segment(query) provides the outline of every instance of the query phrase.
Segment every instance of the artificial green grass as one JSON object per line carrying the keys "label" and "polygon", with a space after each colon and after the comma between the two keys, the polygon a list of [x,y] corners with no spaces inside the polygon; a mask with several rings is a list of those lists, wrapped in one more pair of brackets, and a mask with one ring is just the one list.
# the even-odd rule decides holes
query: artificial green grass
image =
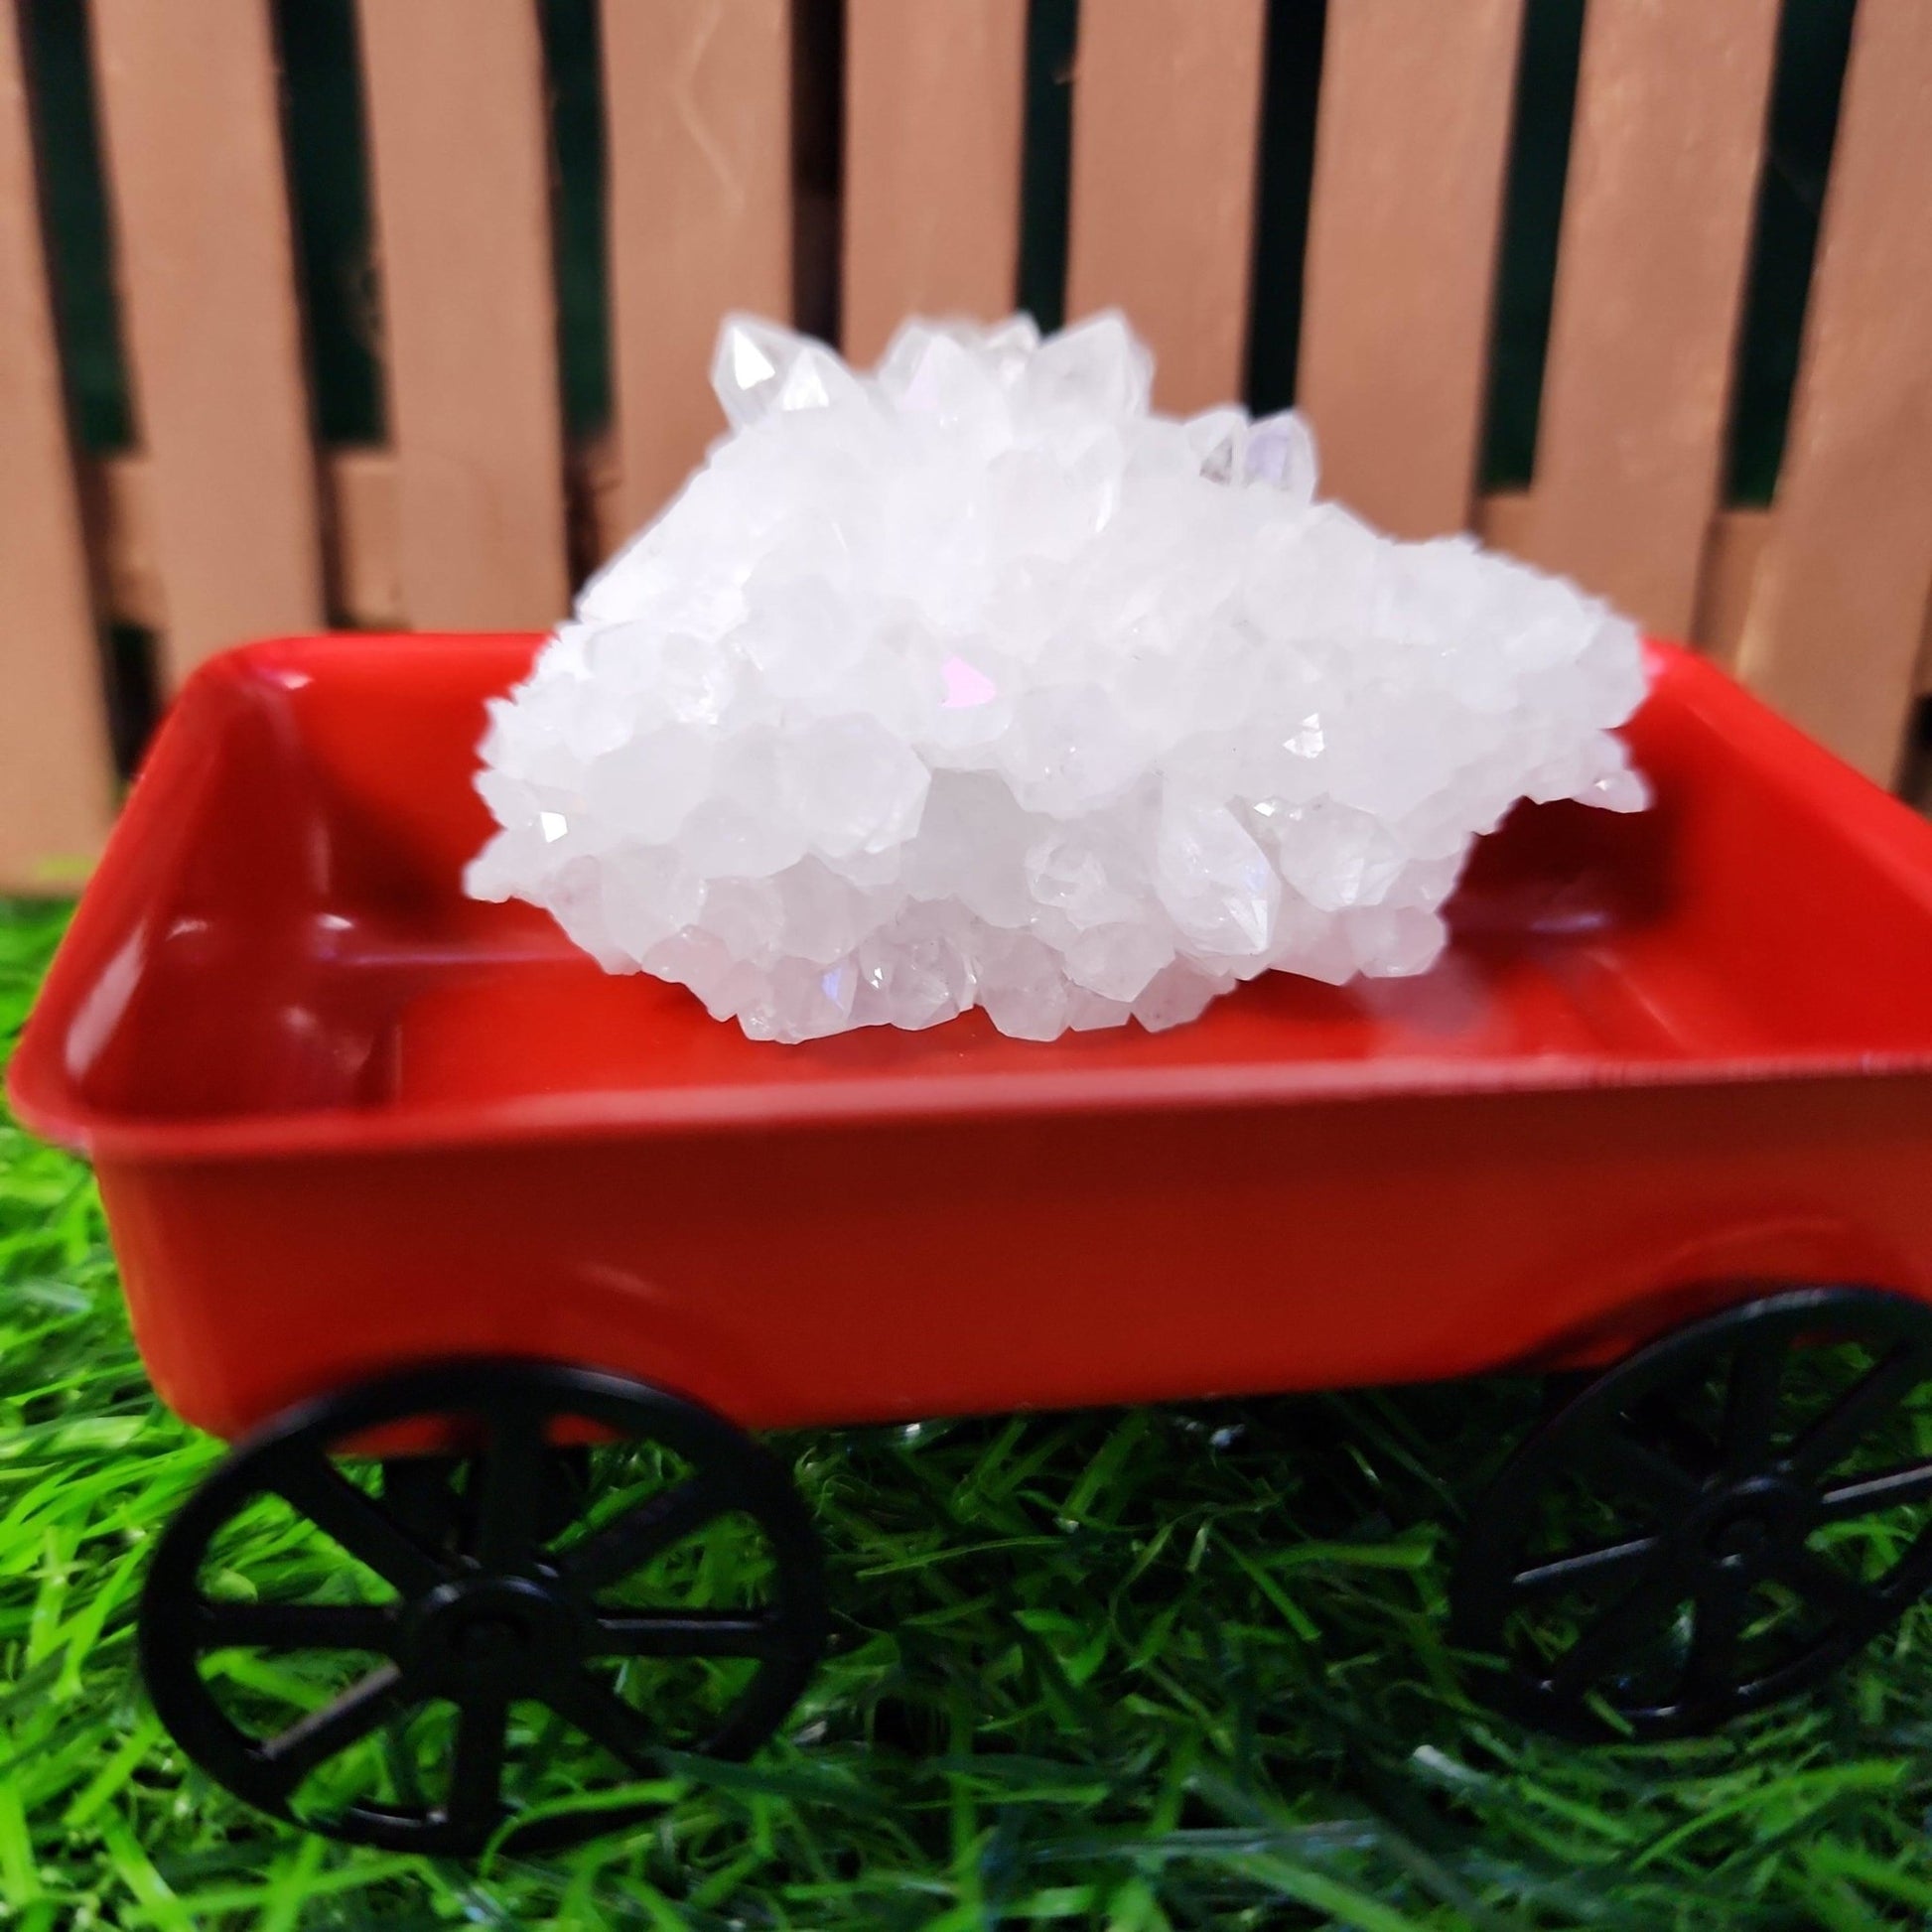
{"label": "artificial green grass", "polygon": [[[782,1443],[829,1545],[836,1648],[779,1742],[753,1763],[668,1780],[652,1826],[546,1861],[498,1857],[474,1869],[341,1846],[262,1822],[185,1765],[149,1713],[133,1667],[132,1618],[147,1545],[217,1452],[155,1402],[128,1335],[95,1195],[84,1169],[0,1121],[0,1924],[53,1932],[106,1925],[193,1932],[368,1926],[957,1928],[1043,1923],[1079,1927],[1881,1927],[1932,1916],[1932,1620],[1921,1610],[1833,1689],[1706,1742],[1578,1750],[1527,1735],[1468,1702],[1444,1637],[1445,1531],[1538,1400],[1523,1382],[815,1435]],[[0,907],[0,1053],[10,1044],[62,923],[59,913]]]}

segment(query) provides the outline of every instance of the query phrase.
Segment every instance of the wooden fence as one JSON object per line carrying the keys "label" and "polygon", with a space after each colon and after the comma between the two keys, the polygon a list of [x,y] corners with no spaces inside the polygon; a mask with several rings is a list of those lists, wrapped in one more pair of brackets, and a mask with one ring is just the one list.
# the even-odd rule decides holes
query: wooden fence
{"label": "wooden fence", "polygon": [[[703,379],[717,317],[729,306],[785,314],[793,285],[790,0],[601,0],[615,429],[596,451],[567,449],[559,412],[547,108],[535,0],[357,0],[381,303],[388,445],[319,450],[312,433],[269,0],[88,0],[95,88],[138,448],[78,463],[66,424],[17,0],[0,0],[0,889],[56,888],[84,870],[114,807],[101,698],[99,626],[111,618],[154,629],[167,685],[229,640],[323,625],[545,626],[567,603],[567,502],[588,501],[605,545],[658,507],[718,428]],[[1610,594],[1660,633],[1690,634],[1873,776],[1893,778],[1921,680],[1932,562],[1932,0],[1859,0],[1784,466],[1772,509],[1725,510],[1720,478],[1778,25],[1776,0],[1588,0],[1532,490],[1479,499],[1475,483],[1523,0],[1330,0],[1318,96],[1299,381],[1334,492],[1407,535],[1465,527]],[[1240,393],[1248,329],[1266,23],[1265,0],[1084,0],[1073,79],[1067,313],[1122,305],[1158,350],[1160,404],[1182,411]],[[841,273],[847,349],[868,358],[905,311],[1005,313],[1016,301],[1027,0],[846,0]]]}

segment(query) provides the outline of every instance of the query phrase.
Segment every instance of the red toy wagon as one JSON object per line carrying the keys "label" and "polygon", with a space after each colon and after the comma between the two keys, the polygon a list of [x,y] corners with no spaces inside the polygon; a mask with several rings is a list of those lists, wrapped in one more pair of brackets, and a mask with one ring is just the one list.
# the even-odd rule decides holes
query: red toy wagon
{"label": "red toy wagon", "polygon": [[[94,1158],[144,1359],[173,1409],[237,1444],[162,1537],[142,1607],[141,1652],[157,1708],[188,1753],[244,1799],[351,1838],[459,1852],[517,1820],[529,1707],[607,1746],[619,1777],[648,1774],[665,1746],[743,1753],[783,1720],[824,1639],[815,1533],[781,1466],[746,1431],[1401,1381],[1535,1365],[1571,1389],[1474,1509],[1453,1587],[1461,1643],[1496,1660],[1484,1685],[1521,1716],[1571,1732],[1691,1730],[1806,1684],[1897,1617],[1932,1575],[1932,1456],[1906,1400],[1932,1366],[1932,831],[1699,661],[1663,648],[1631,742],[1659,802],[1639,817],[1526,806],[1481,850],[1453,906],[1453,946],[1426,978],[1339,989],[1273,975],[1177,1031],[1010,1041],[974,1014],[924,1035],[864,1033],[797,1046],[752,1043],[674,986],[606,976],[530,907],[466,901],[459,872],[490,828],[471,783],[484,700],[525,673],[534,638],[391,636],[267,642],[212,662],[182,693],[78,913],[12,1067],[13,1100],[29,1124]],[[272,1600],[225,1563],[224,1538],[273,1507],[347,1555],[308,1598]],[[444,1742],[346,1783],[344,1763],[429,1706],[445,1716]],[[339,1690],[277,1723],[259,1715],[317,1657],[347,1661]],[[610,1820],[538,1814],[525,1836],[553,1842]]]}

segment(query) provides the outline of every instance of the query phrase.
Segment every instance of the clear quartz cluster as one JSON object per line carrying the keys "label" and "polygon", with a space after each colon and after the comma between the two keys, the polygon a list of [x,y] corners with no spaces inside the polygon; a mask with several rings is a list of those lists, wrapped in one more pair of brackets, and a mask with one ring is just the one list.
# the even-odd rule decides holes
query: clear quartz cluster
{"label": "clear quartz cluster", "polygon": [[1521,796],[1640,809],[1646,790],[1612,735],[1644,693],[1636,630],[1577,588],[1455,538],[1398,543],[1315,495],[1315,450],[1302,419],[1222,408],[1179,422],[1150,412],[1151,357],[1116,315],[1100,315],[1043,342],[1024,317],[988,330],[910,322],[868,377],[818,344],[747,318],[723,327],[713,381],[733,427],[675,501],[590,583],[520,688],[493,703],[478,785],[501,828],[466,875],[472,896],[536,901],[606,967],[677,980],[754,1037],[796,1041],[868,1025],[926,1028],[979,1004],[1003,1033],[1035,1039],[1136,1020],[1155,1030],[1195,1018],[1215,995],[1275,967],[1332,982],[1425,971],[1446,943],[1440,911],[1472,846]]}

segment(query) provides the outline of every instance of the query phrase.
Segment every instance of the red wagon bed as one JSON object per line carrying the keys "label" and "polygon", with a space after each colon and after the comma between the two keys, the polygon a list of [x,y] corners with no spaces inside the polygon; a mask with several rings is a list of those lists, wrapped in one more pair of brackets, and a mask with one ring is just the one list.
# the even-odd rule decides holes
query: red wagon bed
{"label": "red wagon bed", "polygon": [[398,1361],[483,1352],[594,1362],[696,1396],[748,1427],[1439,1377],[1524,1359],[1605,1356],[1750,1280],[1855,1280],[1932,1296],[1932,832],[1691,655],[1655,649],[1653,694],[1629,733],[1659,803],[1640,817],[1527,806],[1481,851],[1453,908],[1453,947],[1428,977],[1339,989],[1272,975],[1160,1037],[1133,1029],[1034,1044],[1000,1037],[977,1013],[921,1035],[872,1032],[796,1046],[750,1042],[671,985],[605,975],[530,907],[466,901],[458,875],[489,826],[470,783],[485,700],[525,672],[535,638],[410,635],[265,642],[214,661],[181,694],[61,954],[10,1074],[22,1117],[95,1159],[144,1356],[171,1406],[220,1434]]}

